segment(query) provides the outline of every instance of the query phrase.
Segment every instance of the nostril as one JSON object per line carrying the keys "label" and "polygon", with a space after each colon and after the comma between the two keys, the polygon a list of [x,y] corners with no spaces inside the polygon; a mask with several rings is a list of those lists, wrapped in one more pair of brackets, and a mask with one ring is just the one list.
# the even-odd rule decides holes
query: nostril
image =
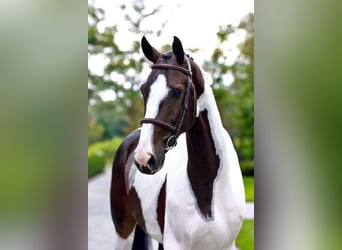
{"label": "nostril", "polygon": [[148,161],[148,165],[154,169],[155,168],[156,168],[157,163],[156,159],[154,155],[151,155],[150,159]]}
{"label": "nostril", "polygon": [[156,157],[152,154],[148,153],[146,157],[145,156],[143,161],[139,161],[139,157],[137,158],[136,156],[134,159],[134,163],[140,172],[144,173],[145,174],[150,174],[148,175],[154,174],[157,170],[157,161]]}

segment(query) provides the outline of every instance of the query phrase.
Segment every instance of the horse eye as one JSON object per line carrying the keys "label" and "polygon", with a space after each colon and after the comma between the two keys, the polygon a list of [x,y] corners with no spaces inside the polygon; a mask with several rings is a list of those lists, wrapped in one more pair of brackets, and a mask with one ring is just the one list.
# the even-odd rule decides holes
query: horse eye
{"label": "horse eye", "polygon": [[173,97],[179,97],[181,93],[181,90],[176,88],[174,90],[173,88],[171,92],[172,96]]}

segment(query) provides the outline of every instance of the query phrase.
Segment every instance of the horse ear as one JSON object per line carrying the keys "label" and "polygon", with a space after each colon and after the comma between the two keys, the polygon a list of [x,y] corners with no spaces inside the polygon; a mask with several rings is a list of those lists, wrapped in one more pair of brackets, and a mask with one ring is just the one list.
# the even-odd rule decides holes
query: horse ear
{"label": "horse ear", "polygon": [[141,45],[143,52],[147,59],[148,59],[154,63],[156,62],[160,55],[160,54],[156,49],[152,47],[145,37],[146,36],[143,36],[141,41]]}
{"label": "horse ear", "polygon": [[185,55],[181,41],[175,36],[174,35],[174,40],[172,46],[173,53],[174,53],[178,63],[181,64],[183,63],[184,59],[184,53]]}

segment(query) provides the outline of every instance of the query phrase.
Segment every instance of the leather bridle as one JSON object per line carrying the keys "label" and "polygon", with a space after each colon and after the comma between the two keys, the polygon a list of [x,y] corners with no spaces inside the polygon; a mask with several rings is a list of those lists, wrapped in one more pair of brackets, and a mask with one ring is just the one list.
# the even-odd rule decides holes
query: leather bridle
{"label": "leather bridle", "polygon": [[[175,124],[175,126],[169,124],[163,121],[158,120],[153,118],[145,118],[140,121],[141,125],[145,123],[150,123],[163,128],[170,131],[173,135],[169,137],[167,141],[165,150],[167,151],[173,149],[177,144],[177,139],[180,133],[180,129],[182,125],[185,115],[186,111],[189,106],[189,102],[191,91],[194,93],[194,86],[192,80],[192,73],[190,64],[189,60],[186,55],[185,57],[188,65],[188,69],[174,65],[162,64],[156,64],[151,66],[152,69],[169,69],[178,71],[183,73],[187,75],[186,88],[186,92],[184,96],[183,101],[182,108]],[[192,118],[192,124],[194,123],[195,115],[193,111]]]}

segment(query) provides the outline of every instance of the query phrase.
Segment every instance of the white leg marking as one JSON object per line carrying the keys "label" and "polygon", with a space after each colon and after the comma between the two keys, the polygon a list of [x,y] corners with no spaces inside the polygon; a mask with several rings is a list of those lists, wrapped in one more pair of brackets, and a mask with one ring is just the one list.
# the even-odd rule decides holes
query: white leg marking
{"label": "white leg marking", "polygon": [[127,239],[125,239],[121,238],[117,233],[115,236],[115,240],[116,240],[114,249],[117,250],[131,250],[133,244],[134,234],[134,229],[130,235],[129,235]]}

